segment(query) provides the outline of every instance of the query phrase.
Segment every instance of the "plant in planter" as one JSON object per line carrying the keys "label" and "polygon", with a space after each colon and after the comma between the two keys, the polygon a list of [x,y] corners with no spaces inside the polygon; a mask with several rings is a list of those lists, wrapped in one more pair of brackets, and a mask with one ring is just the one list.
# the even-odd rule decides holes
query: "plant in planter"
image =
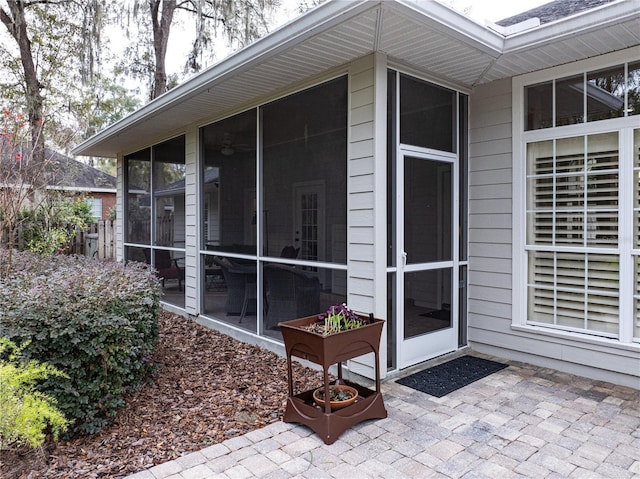
{"label": "plant in planter", "polygon": [[[287,422],[298,422],[306,425],[319,434],[326,444],[332,444],[343,431],[364,420],[387,417],[380,386],[380,366],[379,347],[384,320],[368,315],[357,315],[343,304],[332,306],[326,313],[294,319],[279,323],[285,346],[287,360],[289,395],[283,420]],[[343,380],[342,369],[342,362],[370,353],[374,354],[375,382],[375,391],[347,380]],[[324,387],[295,393],[294,388],[292,357],[297,357],[322,366],[324,374]],[[332,401],[331,396],[334,388],[343,389],[348,387],[354,390],[353,394],[348,401]],[[335,384],[330,384],[329,369],[332,365],[337,365],[337,379]]]}
{"label": "plant in planter", "polygon": [[357,314],[343,303],[331,306],[325,313],[318,315],[318,321],[303,327],[306,329],[324,336],[349,330],[356,329],[373,322],[372,317],[368,319]]}
{"label": "plant in planter", "polygon": [[[345,385],[329,385],[329,397],[330,407],[332,411],[341,409],[354,403],[358,397],[358,391],[353,387]],[[314,400],[320,407],[324,407],[325,403],[325,387],[321,387],[314,390],[313,395]]]}

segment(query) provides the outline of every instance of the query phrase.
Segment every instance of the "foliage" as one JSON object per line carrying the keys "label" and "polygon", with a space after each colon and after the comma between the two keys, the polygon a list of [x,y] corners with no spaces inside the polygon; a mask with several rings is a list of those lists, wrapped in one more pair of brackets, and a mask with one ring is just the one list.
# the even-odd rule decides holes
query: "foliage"
{"label": "foliage", "polygon": [[[16,341],[31,341],[23,352],[28,359],[47,358],[48,362],[68,375],[68,379],[50,377],[37,387],[40,391],[57,399],[61,411],[71,420],[75,421],[74,430],[92,433],[106,425],[124,402],[123,395],[141,384],[151,369],[150,356],[154,349],[158,331],[159,304],[161,289],[158,280],[144,265],[132,264],[126,266],[112,262],[101,262],[82,257],[59,255],[45,258],[26,252],[17,253],[13,274],[0,281],[0,334]],[[7,252],[0,249],[0,267],[6,260]]]}
{"label": "foliage", "polygon": [[56,439],[60,432],[66,431],[68,423],[63,414],[57,409],[55,400],[40,392],[35,389],[36,383],[49,377],[66,377],[63,373],[50,365],[33,360],[26,362],[20,360],[20,355],[28,343],[24,344],[20,347],[6,338],[0,337],[0,451],[16,444],[26,444],[33,448],[37,447],[44,442],[46,429],[48,426]]}
{"label": "foliage", "polygon": [[[5,108],[0,119],[0,185],[9,185],[0,189],[0,234],[6,234],[9,245],[15,244],[17,227],[23,218],[23,212],[27,207],[36,208],[46,195],[37,193],[46,193],[47,174],[51,165],[50,159],[36,160],[33,156],[34,149],[30,146],[29,134],[29,128],[25,121],[24,114],[12,112]],[[6,269],[0,269],[0,276],[8,275],[11,263],[11,249]]]}
{"label": "foliage", "polygon": [[66,0],[49,0],[45,2],[25,2],[17,0],[0,0],[0,20],[6,26],[0,37],[0,88],[5,103],[11,110],[24,112],[26,120],[32,127],[40,126],[43,130],[38,140],[44,142],[59,151],[67,152],[71,143],[76,140],[78,131],[85,131],[89,134],[106,119],[118,118],[131,111],[131,96],[127,90],[116,85],[124,83],[120,75],[114,72],[103,73],[103,66],[112,60],[109,44],[103,33],[107,25],[120,15],[116,4],[109,5],[103,0],[88,0],[81,2],[70,2]]}
{"label": "foliage", "polygon": [[344,304],[339,304],[333,305],[324,313],[318,315],[318,322],[309,326],[310,330],[323,335],[327,335],[337,333],[343,331],[360,328],[370,322],[360,316]]}
{"label": "foliage", "polygon": [[61,252],[68,246],[69,242],[75,235],[77,229],[84,230],[93,220],[91,206],[85,198],[74,198],[52,193],[45,202],[35,209],[27,209],[23,211],[23,221],[27,222],[27,226],[23,231],[29,238],[27,249],[42,255],[50,255]]}
{"label": "foliage", "polygon": [[130,41],[118,70],[129,72],[133,77],[145,81],[149,85],[150,99],[156,98],[177,83],[177,77],[166,74],[165,63],[169,35],[173,24],[182,22],[189,25],[189,30],[195,32],[191,49],[185,62],[184,73],[192,73],[197,72],[214,61],[217,43],[221,38],[226,40],[230,48],[237,49],[245,46],[268,32],[269,16],[279,4],[280,0],[187,0],[179,3],[174,0],[153,0],[147,1],[137,0],[129,4],[121,18],[121,22],[128,36],[136,37],[136,41]]}

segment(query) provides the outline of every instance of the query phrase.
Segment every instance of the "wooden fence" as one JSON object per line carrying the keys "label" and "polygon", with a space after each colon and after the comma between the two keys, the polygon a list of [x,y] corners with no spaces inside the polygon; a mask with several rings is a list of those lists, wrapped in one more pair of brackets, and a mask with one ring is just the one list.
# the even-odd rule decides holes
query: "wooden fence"
{"label": "wooden fence", "polygon": [[[103,220],[92,224],[85,230],[76,229],[75,234],[72,239],[68,248],[65,253],[89,256],[97,259],[116,260],[116,250],[115,246],[116,236],[116,222],[112,220]],[[13,244],[20,249],[26,248],[25,239],[25,235],[23,235],[20,226],[16,234],[18,244]],[[6,246],[9,244],[7,231],[0,231],[0,246]]]}
{"label": "wooden fence", "polygon": [[75,254],[89,256],[98,259],[116,260],[116,254],[115,244],[116,238],[116,222],[112,220],[103,220],[93,224],[85,231],[77,230],[70,246],[70,253]]}

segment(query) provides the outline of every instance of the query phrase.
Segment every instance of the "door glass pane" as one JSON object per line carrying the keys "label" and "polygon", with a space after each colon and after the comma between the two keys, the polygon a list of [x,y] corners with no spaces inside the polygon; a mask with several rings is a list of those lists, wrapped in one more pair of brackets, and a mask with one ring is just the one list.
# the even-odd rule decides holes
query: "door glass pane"
{"label": "door glass pane", "polygon": [[153,147],[154,156],[153,169],[153,194],[155,205],[155,245],[183,248],[185,247],[185,164],[185,138],[181,136]]}
{"label": "door glass pane", "polygon": [[386,345],[387,343],[387,368],[392,369],[397,367],[397,351],[396,347],[397,343],[397,310],[396,306],[397,290],[397,277],[395,272],[389,272],[387,275],[387,329]]}
{"label": "door glass pane", "polygon": [[395,241],[397,220],[396,213],[397,209],[396,196],[396,179],[397,161],[396,154],[397,150],[396,119],[396,83],[397,73],[389,69],[387,77],[387,266],[396,266],[397,256],[398,256]]}
{"label": "door glass pane", "polygon": [[460,266],[459,269],[458,292],[458,306],[459,310],[458,317],[459,318],[458,325],[459,329],[458,336],[458,346],[463,347],[467,345],[467,312],[468,308],[467,289],[467,266]]}
{"label": "door glass pane", "polygon": [[256,110],[251,110],[202,128],[201,137],[204,161],[201,179],[203,225],[202,232],[203,248],[222,252],[255,255],[257,251],[256,238]]}
{"label": "door glass pane", "polygon": [[461,261],[467,260],[468,220],[468,118],[468,95],[459,94],[459,130],[460,134],[459,159],[459,256]]}
{"label": "door glass pane", "polygon": [[402,75],[401,79],[400,108],[400,143],[450,152],[456,152],[456,109],[455,92],[424,81]]}
{"label": "door glass pane", "polygon": [[452,254],[451,220],[452,216],[451,188],[452,164],[448,163],[411,157],[405,157],[404,204],[405,218],[404,232],[405,250],[408,264],[451,260]]}
{"label": "door glass pane", "polygon": [[151,178],[151,172],[150,149],[146,149],[125,157],[125,167],[127,168],[126,185],[127,194],[126,199],[126,211],[125,242],[150,245],[151,235],[151,205],[150,200]]}
{"label": "door glass pane", "polygon": [[452,285],[452,272],[451,268],[404,273],[404,339],[410,338],[451,327],[452,323],[451,313]]}

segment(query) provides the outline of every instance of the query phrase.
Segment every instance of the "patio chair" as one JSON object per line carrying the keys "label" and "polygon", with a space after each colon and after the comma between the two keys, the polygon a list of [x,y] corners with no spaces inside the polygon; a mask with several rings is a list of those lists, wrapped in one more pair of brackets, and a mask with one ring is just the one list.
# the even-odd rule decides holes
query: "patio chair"
{"label": "patio chair", "polygon": [[213,262],[221,268],[227,291],[227,301],[225,306],[225,310],[228,315],[240,315],[240,321],[241,323],[247,313],[256,313],[256,274],[255,263],[251,264],[237,264],[228,258],[214,257]]}
{"label": "patio chair", "polygon": [[280,255],[281,258],[288,258],[293,259],[297,258],[300,248],[296,248],[290,245],[288,245],[283,248]]}
{"label": "patio chair", "polygon": [[178,279],[178,287],[179,291],[182,291],[182,283],[185,277],[185,268],[178,265],[178,260],[181,258],[171,258],[171,251],[165,250],[155,250],[155,267],[158,277],[162,279],[162,286],[165,287],[165,280]]}

